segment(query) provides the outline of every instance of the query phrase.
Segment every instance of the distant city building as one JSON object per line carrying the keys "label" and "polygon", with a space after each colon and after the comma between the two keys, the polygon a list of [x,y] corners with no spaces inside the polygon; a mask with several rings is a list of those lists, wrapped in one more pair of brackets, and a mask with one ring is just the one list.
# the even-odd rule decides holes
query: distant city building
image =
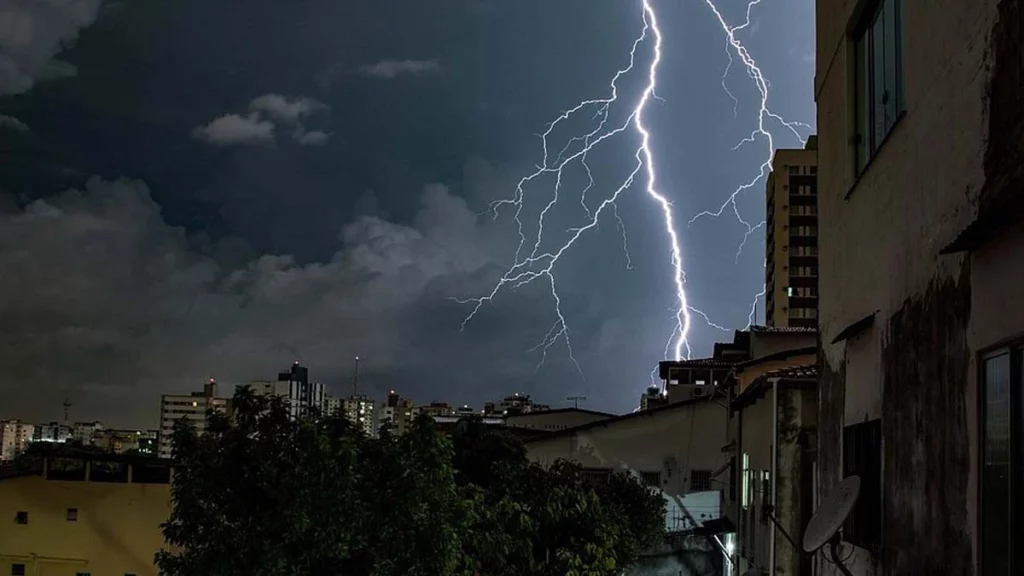
{"label": "distant city building", "polygon": [[82,445],[91,445],[93,435],[98,432],[104,429],[103,423],[97,421],[91,422],[75,422],[72,426],[72,436],[71,440]]}
{"label": "distant city building", "polygon": [[818,247],[817,169],[817,146],[815,136],[810,136],[804,149],[778,149],[773,160],[773,169],[767,181],[766,278],[766,322],[768,326],[816,328],[818,320]]}
{"label": "distant city building", "polygon": [[660,387],[653,385],[645,390],[641,395],[639,407],[640,410],[646,410],[665,405],[668,401],[667,396]]}
{"label": "distant city building", "polygon": [[344,408],[344,398],[336,397],[326,394],[325,393],[322,406],[322,415],[329,416],[339,413]]}
{"label": "distant city building", "polygon": [[433,417],[438,416],[453,416],[457,413],[449,404],[435,401],[430,403],[429,405],[421,406],[417,408],[416,412],[428,415]]}
{"label": "distant city building", "polygon": [[399,435],[404,434],[409,427],[415,415],[412,403],[407,399],[403,398],[392,389],[387,398],[380,408],[378,415],[378,430],[382,429],[386,426],[389,428],[392,434]]}
{"label": "distant city building", "polygon": [[66,443],[73,438],[73,430],[70,426],[56,422],[52,422],[44,424],[35,425],[31,442]]}
{"label": "distant city building", "polygon": [[193,425],[198,433],[202,433],[206,427],[208,410],[227,412],[230,399],[217,397],[217,385],[215,379],[210,379],[201,392],[194,392],[188,395],[161,395],[160,426],[158,438],[158,455],[162,458],[170,458],[172,454],[172,448],[171,437],[175,423],[182,418],[189,420]]}
{"label": "distant city building", "polygon": [[8,462],[13,460],[26,449],[28,445],[31,441],[34,433],[34,426],[16,419],[0,421],[0,462]]}
{"label": "distant city building", "polygon": [[504,415],[525,413],[549,410],[549,406],[541,404],[535,404],[529,395],[516,393],[506,397],[494,405],[493,412],[499,415]]}
{"label": "distant city building", "polygon": [[324,411],[325,390],[323,384],[309,381],[308,368],[302,366],[296,361],[288,372],[279,373],[277,381],[262,381],[252,382],[250,386],[255,394],[278,396],[286,401],[290,417],[294,419],[311,417],[315,411]]}
{"label": "distant city building", "polygon": [[134,430],[118,430],[108,429],[97,432],[93,436],[92,445],[106,452],[116,454],[122,454],[134,451],[144,454],[157,455],[157,448],[158,432],[151,430],[146,431]]}
{"label": "distant city building", "polygon": [[343,400],[343,413],[350,422],[351,422],[365,434],[371,437],[376,435],[377,422],[376,417],[375,402],[370,398],[364,395],[353,395]]}

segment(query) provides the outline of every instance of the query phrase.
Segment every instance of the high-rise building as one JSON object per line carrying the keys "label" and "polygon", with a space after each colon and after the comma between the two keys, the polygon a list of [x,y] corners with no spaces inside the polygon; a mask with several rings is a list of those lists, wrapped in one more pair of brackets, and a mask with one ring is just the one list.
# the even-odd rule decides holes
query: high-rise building
{"label": "high-rise building", "polygon": [[818,308],[818,227],[817,204],[817,150],[816,137],[810,136],[804,149],[779,149],[773,158],[773,169],[767,181],[766,202],[766,322],[768,326],[813,328],[817,326]]}
{"label": "high-rise building", "polygon": [[0,421],[0,462],[8,462],[13,460],[21,453],[25,450],[32,439],[34,431],[34,426],[16,419]]}
{"label": "high-rise building", "polygon": [[530,396],[526,394],[515,393],[504,398],[494,406],[494,412],[501,415],[511,415],[549,410],[551,408],[547,405],[537,404],[533,402]]}
{"label": "high-rise building", "polygon": [[170,458],[172,454],[172,447],[171,438],[174,426],[177,421],[184,418],[190,421],[198,433],[202,433],[206,427],[208,410],[226,412],[229,404],[229,399],[217,397],[217,383],[212,377],[201,392],[194,392],[188,395],[161,395],[159,442],[158,446],[158,456],[162,458]]}
{"label": "high-rise building", "polygon": [[258,381],[250,383],[250,387],[255,394],[278,396],[286,401],[289,416],[294,419],[311,417],[315,411],[324,412],[325,389],[323,384],[309,381],[308,368],[300,365],[296,360],[288,372],[279,373],[277,381]]}
{"label": "high-rise building", "polygon": [[351,422],[365,434],[372,437],[376,434],[377,420],[376,421],[375,401],[364,395],[353,395],[344,399],[342,410],[347,419]]}
{"label": "high-rise building", "polygon": [[409,427],[415,415],[413,406],[411,401],[402,397],[393,390],[391,390],[387,398],[380,408],[378,419],[378,430],[386,426],[390,428],[392,434],[399,435],[404,434]]}
{"label": "high-rise building", "polygon": [[36,425],[33,432],[32,441],[33,442],[65,443],[73,438],[73,429],[69,426],[56,422],[51,422],[44,424]]}

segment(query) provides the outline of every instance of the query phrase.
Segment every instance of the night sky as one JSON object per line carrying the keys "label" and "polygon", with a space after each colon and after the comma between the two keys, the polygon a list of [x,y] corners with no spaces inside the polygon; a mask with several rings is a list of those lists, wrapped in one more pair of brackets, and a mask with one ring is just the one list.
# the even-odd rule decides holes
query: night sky
{"label": "night sky", "polygon": [[[644,25],[638,0],[248,1],[242,5],[222,0],[0,0],[0,417],[58,421],[67,396],[73,420],[99,419],[114,427],[156,426],[160,394],[197,390],[209,376],[227,384],[270,378],[298,359],[336,395],[351,392],[354,356],[360,356],[360,390],[380,396],[392,387],[417,402],[479,403],[517,391],[558,406],[571,394],[587,395],[585,407],[620,412],[634,408],[673,329],[674,290],[669,248],[660,208],[645,195],[642,177],[617,202],[628,238],[629,267],[616,221],[609,212],[560,259],[555,275],[579,374],[560,339],[546,353],[536,349],[556,318],[546,280],[500,294],[459,331],[471,308],[452,299],[486,295],[513,261],[518,240],[511,209],[484,216],[490,202],[514,196],[516,182],[542,162],[540,134],[551,120],[583,99],[608,97],[611,77],[628,63],[630,46]],[[686,222],[702,210],[716,210],[737,186],[754,178],[767,152],[765,140],[732,149],[756,127],[759,93],[737,59],[725,81],[738,106],[721,86],[728,59],[725,33],[704,0],[652,0],[664,39],[657,94],[645,112],[661,192],[673,201],[691,303],[724,327],[742,328],[763,281],[764,240],[759,229],[736,259],[745,228],[733,217]],[[752,7],[750,27],[736,33],[771,83],[770,109],[786,118],[814,125],[812,0],[772,0]],[[596,205],[635,165],[636,133],[628,132],[590,155],[596,185],[587,193]],[[569,228],[587,223],[578,199],[587,179],[579,165],[566,170],[543,250],[556,249]],[[620,80],[620,103],[610,109],[609,123],[624,121],[644,87],[653,44],[637,47],[637,71]],[[523,217],[528,229],[552,195],[552,175],[527,186]],[[697,356],[728,335],[695,318],[689,339]],[[754,224],[764,217],[763,182],[738,198],[739,211]],[[742,0],[716,0],[730,25],[742,24],[747,6]],[[584,114],[555,140],[554,153],[593,118]],[[780,148],[801,143],[776,123],[768,123]]]}

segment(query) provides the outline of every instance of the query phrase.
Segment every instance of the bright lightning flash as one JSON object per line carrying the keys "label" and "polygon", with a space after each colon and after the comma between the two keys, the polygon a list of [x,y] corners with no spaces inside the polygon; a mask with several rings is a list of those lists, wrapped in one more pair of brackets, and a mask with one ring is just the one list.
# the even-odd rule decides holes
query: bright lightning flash
{"label": "bright lightning flash", "polygon": [[[700,212],[689,221],[689,225],[704,217],[719,218],[729,207],[735,217],[746,229],[735,256],[737,262],[748,239],[758,229],[766,225],[765,220],[753,225],[740,214],[736,201],[738,195],[754,186],[770,172],[775,150],[774,135],[768,127],[771,119],[780,127],[791,132],[803,146],[806,142],[797,128],[812,129],[805,123],[788,121],[770,110],[768,102],[771,85],[749,52],[737,38],[737,33],[750,25],[751,11],[762,0],[750,0],[747,5],[745,22],[740,25],[730,27],[712,0],[704,1],[713,12],[727,39],[726,52],[729,60],[722,77],[722,87],[734,103],[734,115],[739,102],[726,85],[726,79],[734,62],[732,51],[736,53],[754,84],[759,94],[759,106],[757,116],[757,125],[748,137],[740,141],[732,150],[736,150],[748,143],[756,143],[759,138],[766,143],[765,156],[760,166],[758,174],[751,180],[737,187],[717,210]],[[766,286],[753,299],[748,320],[747,329],[755,322],[757,301],[766,294]]]}
{"label": "bright lightning flash", "polygon": [[[597,227],[602,214],[607,210],[612,213],[623,236],[623,245],[630,266],[624,226],[617,212],[617,202],[622,194],[630,188],[642,170],[646,182],[644,191],[661,207],[668,236],[677,305],[674,309],[675,325],[666,348],[666,355],[670,348],[676,359],[689,358],[691,351],[687,338],[690,327],[692,310],[706,318],[705,314],[690,307],[687,300],[681,245],[670,202],[656,187],[655,159],[651,149],[650,133],[644,122],[644,114],[650,101],[656,98],[657,72],[661,57],[662,35],[650,0],[643,0],[643,29],[630,50],[628,66],[616,72],[610,83],[610,95],[605,98],[585,100],[558,116],[541,135],[543,156],[537,170],[519,180],[512,198],[494,202],[489,209],[496,219],[502,207],[514,207],[514,218],[518,228],[519,242],[513,263],[496,283],[490,293],[479,297],[455,300],[474,305],[463,321],[462,328],[472,321],[483,305],[491,301],[504,289],[516,289],[536,281],[547,282],[554,302],[555,319],[546,335],[534,349],[543,352],[538,367],[543,364],[548,350],[560,340],[564,340],[570,359],[583,374],[572,350],[569,327],[562,311],[555,275],[556,267],[563,256],[583,234]],[[641,141],[634,154],[635,163],[630,173],[616,184],[612,193],[593,208],[588,203],[588,193],[595,184],[587,159],[588,153],[603,143],[631,128]],[[549,211],[559,202],[564,169],[577,160],[588,175],[588,183],[580,195],[580,203],[587,217],[584,225],[568,229],[569,236],[557,249],[545,251],[541,248],[544,239],[545,221]],[[646,77],[648,82],[624,123],[608,128],[609,108],[619,101],[618,84],[621,77],[633,70],[638,48],[647,42],[649,33],[653,40],[653,53]],[[521,216],[524,205],[526,185],[545,174],[556,176],[552,196],[539,215],[536,237],[528,249]],[[559,124],[586,110],[597,124],[593,130],[571,137],[553,160],[549,151],[549,139]]]}

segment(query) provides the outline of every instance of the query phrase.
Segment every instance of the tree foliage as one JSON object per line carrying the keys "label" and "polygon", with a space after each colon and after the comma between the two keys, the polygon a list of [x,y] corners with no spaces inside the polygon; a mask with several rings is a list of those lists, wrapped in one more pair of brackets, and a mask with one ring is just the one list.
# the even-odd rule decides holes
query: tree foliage
{"label": "tree foliage", "polygon": [[475,576],[608,576],[621,573],[663,530],[664,501],[623,473],[614,475],[606,482],[587,481],[579,467],[562,461],[548,468],[529,462],[523,444],[510,435],[485,428],[477,421],[462,422],[450,438],[438,433],[431,419],[423,416],[401,437],[385,432],[378,438],[367,438],[340,415],[293,421],[280,401],[241,390],[234,396],[232,421],[211,412],[206,432],[199,436],[183,422],[174,431],[175,458],[179,461],[172,487],[174,507],[162,530],[173,551],[159,553],[156,560],[161,572],[170,576]]}

